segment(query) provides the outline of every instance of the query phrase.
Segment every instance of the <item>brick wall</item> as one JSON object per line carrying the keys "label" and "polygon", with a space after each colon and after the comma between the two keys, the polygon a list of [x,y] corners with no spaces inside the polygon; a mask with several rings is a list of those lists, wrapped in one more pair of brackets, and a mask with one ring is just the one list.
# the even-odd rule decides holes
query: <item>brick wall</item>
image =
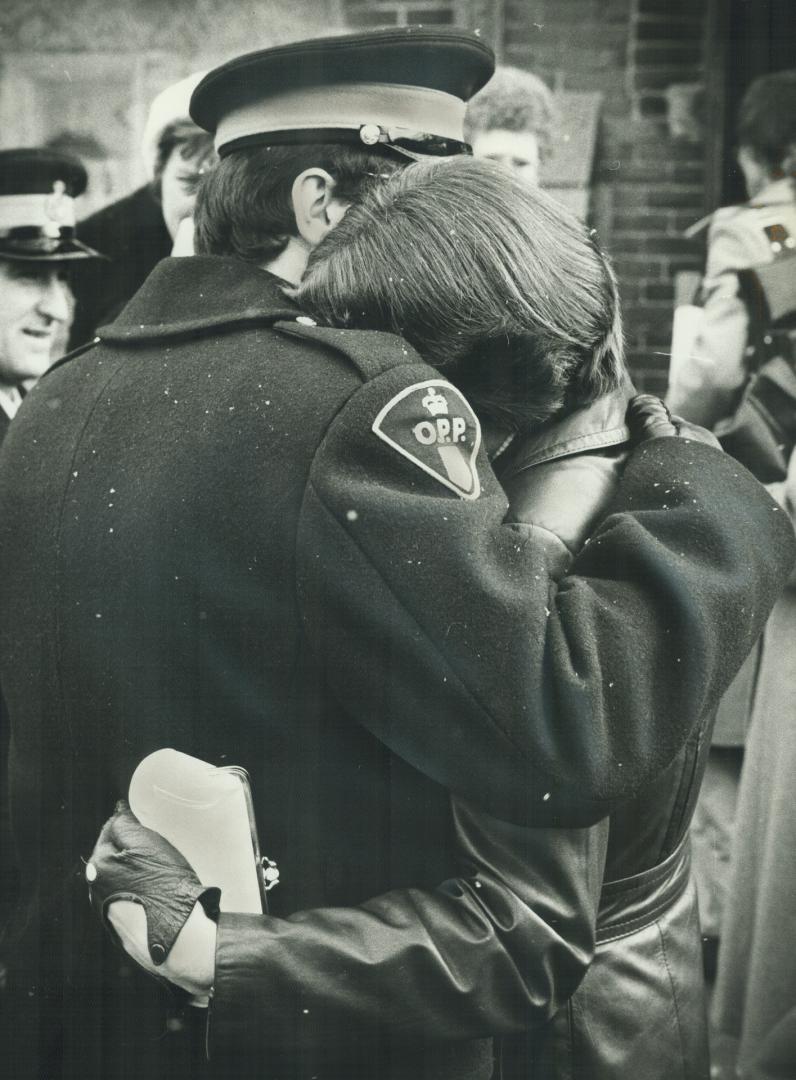
{"label": "brick wall", "polygon": [[706,0],[505,0],[503,54],[506,61],[532,69],[557,90],[594,90],[603,93],[600,131],[593,176],[592,217],[604,246],[611,253],[621,283],[629,358],[637,384],[646,389],[660,392],[665,388],[673,302],[674,278],[677,271],[700,268],[702,255],[696,242],[684,240],[681,231],[705,214],[704,139],[693,115],[705,77],[704,49]]}

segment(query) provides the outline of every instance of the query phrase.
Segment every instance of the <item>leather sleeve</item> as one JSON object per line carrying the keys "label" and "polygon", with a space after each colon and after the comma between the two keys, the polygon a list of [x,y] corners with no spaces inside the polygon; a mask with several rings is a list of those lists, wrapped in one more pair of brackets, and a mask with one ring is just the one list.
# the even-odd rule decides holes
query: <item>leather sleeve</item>
{"label": "leather sleeve", "polygon": [[428,378],[431,369],[419,364],[395,367],[365,383],[338,413],[317,453],[304,500],[297,541],[298,593],[304,629],[331,692],[353,717],[413,766],[496,817],[533,825],[584,826],[598,820],[667,765],[705,712],[714,708],[758,635],[794,560],[794,538],[790,523],[757,482],[737,463],[712,447],[675,437],[652,439],[633,451],[606,515],[559,585],[560,553],[552,550],[543,530],[506,526],[507,500],[483,454],[477,459],[482,488],[477,500],[458,497],[373,434],[372,424],[386,402],[408,385]]}
{"label": "leather sleeve", "polygon": [[454,798],[453,807],[461,876],[444,882],[435,891],[395,890],[353,908],[329,908],[300,912],[284,920],[265,916],[222,914],[219,921],[215,986],[209,1025],[210,1060],[230,1061],[265,1044],[268,1053],[289,1061],[318,1052],[327,1057],[346,1057],[348,1041],[367,1039],[377,1032],[398,1034],[404,1044],[472,1039],[523,1030],[547,1020],[576,989],[593,956],[595,920],[607,840],[607,821],[587,830],[533,830],[497,821]]}

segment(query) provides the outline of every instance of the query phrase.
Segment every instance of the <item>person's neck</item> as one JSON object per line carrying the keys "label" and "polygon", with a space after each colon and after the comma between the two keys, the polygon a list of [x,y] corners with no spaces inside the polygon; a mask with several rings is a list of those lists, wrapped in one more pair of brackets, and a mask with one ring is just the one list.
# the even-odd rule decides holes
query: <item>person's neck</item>
{"label": "person's neck", "polygon": [[291,237],[282,252],[273,259],[260,264],[260,268],[294,285],[299,285],[305,272],[311,248],[299,237]]}

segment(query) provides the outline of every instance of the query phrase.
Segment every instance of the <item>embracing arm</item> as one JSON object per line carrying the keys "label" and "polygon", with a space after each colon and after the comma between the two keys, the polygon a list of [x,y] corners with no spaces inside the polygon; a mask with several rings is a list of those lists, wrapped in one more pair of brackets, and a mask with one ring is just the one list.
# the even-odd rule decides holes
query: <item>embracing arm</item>
{"label": "embracing arm", "polygon": [[[433,890],[397,889],[355,907],[308,910],[286,918],[221,913],[213,962],[214,927],[197,905],[162,967],[149,963],[142,907],[118,909],[112,895],[161,891],[164,873],[174,881],[183,871],[168,872],[169,847],[125,811],[107,825],[91,859],[95,907],[109,906],[111,920],[129,952],[152,973],[160,973],[196,994],[214,985],[209,1027],[209,1055],[225,1062],[259,1051],[294,1061],[318,1053],[345,1056],[350,1046],[377,1033],[399,1033],[403,1042],[447,1042],[521,1031],[546,1021],[575,990],[592,959],[594,928],[607,839],[607,821],[589,830],[530,830],[489,818],[457,799],[451,800],[460,874]],[[170,904],[175,909],[177,930],[187,915],[186,905],[163,901],[162,891],[149,921],[162,925],[162,908]],[[153,864],[150,875],[142,876],[138,850]],[[198,886],[167,890],[192,897]]]}
{"label": "embracing arm", "polygon": [[669,763],[699,719],[717,703],[759,633],[794,560],[792,527],[760,485],[738,464],[713,447],[682,438],[653,438],[631,452],[622,480],[607,514],[560,584],[556,582],[557,563],[543,531],[504,525],[507,501],[484,456],[479,457],[480,497],[463,500],[372,433],[373,422],[387,401],[430,376],[425,364],[406,364],[366,382],[338,415],[318,451],[306,491],[298,539],[298,590],[305,630],[332,692],[363,725],[419,770],[498,817],[523,823],[580,826],[596,821]]}

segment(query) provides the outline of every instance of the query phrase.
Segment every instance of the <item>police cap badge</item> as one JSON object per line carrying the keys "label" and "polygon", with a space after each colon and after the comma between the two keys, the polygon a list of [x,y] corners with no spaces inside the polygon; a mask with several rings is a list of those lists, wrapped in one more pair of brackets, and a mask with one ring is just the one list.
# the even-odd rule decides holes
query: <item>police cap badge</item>
{"label": "police cap badge", "polygon": [[75,236],[74,198],[86,189],[87,173],[79,161],[63,153],[37,148],[20,148],[0,151],[0,258],[28,262],[51,262],[99,257],[97,252],[83,244]]}

